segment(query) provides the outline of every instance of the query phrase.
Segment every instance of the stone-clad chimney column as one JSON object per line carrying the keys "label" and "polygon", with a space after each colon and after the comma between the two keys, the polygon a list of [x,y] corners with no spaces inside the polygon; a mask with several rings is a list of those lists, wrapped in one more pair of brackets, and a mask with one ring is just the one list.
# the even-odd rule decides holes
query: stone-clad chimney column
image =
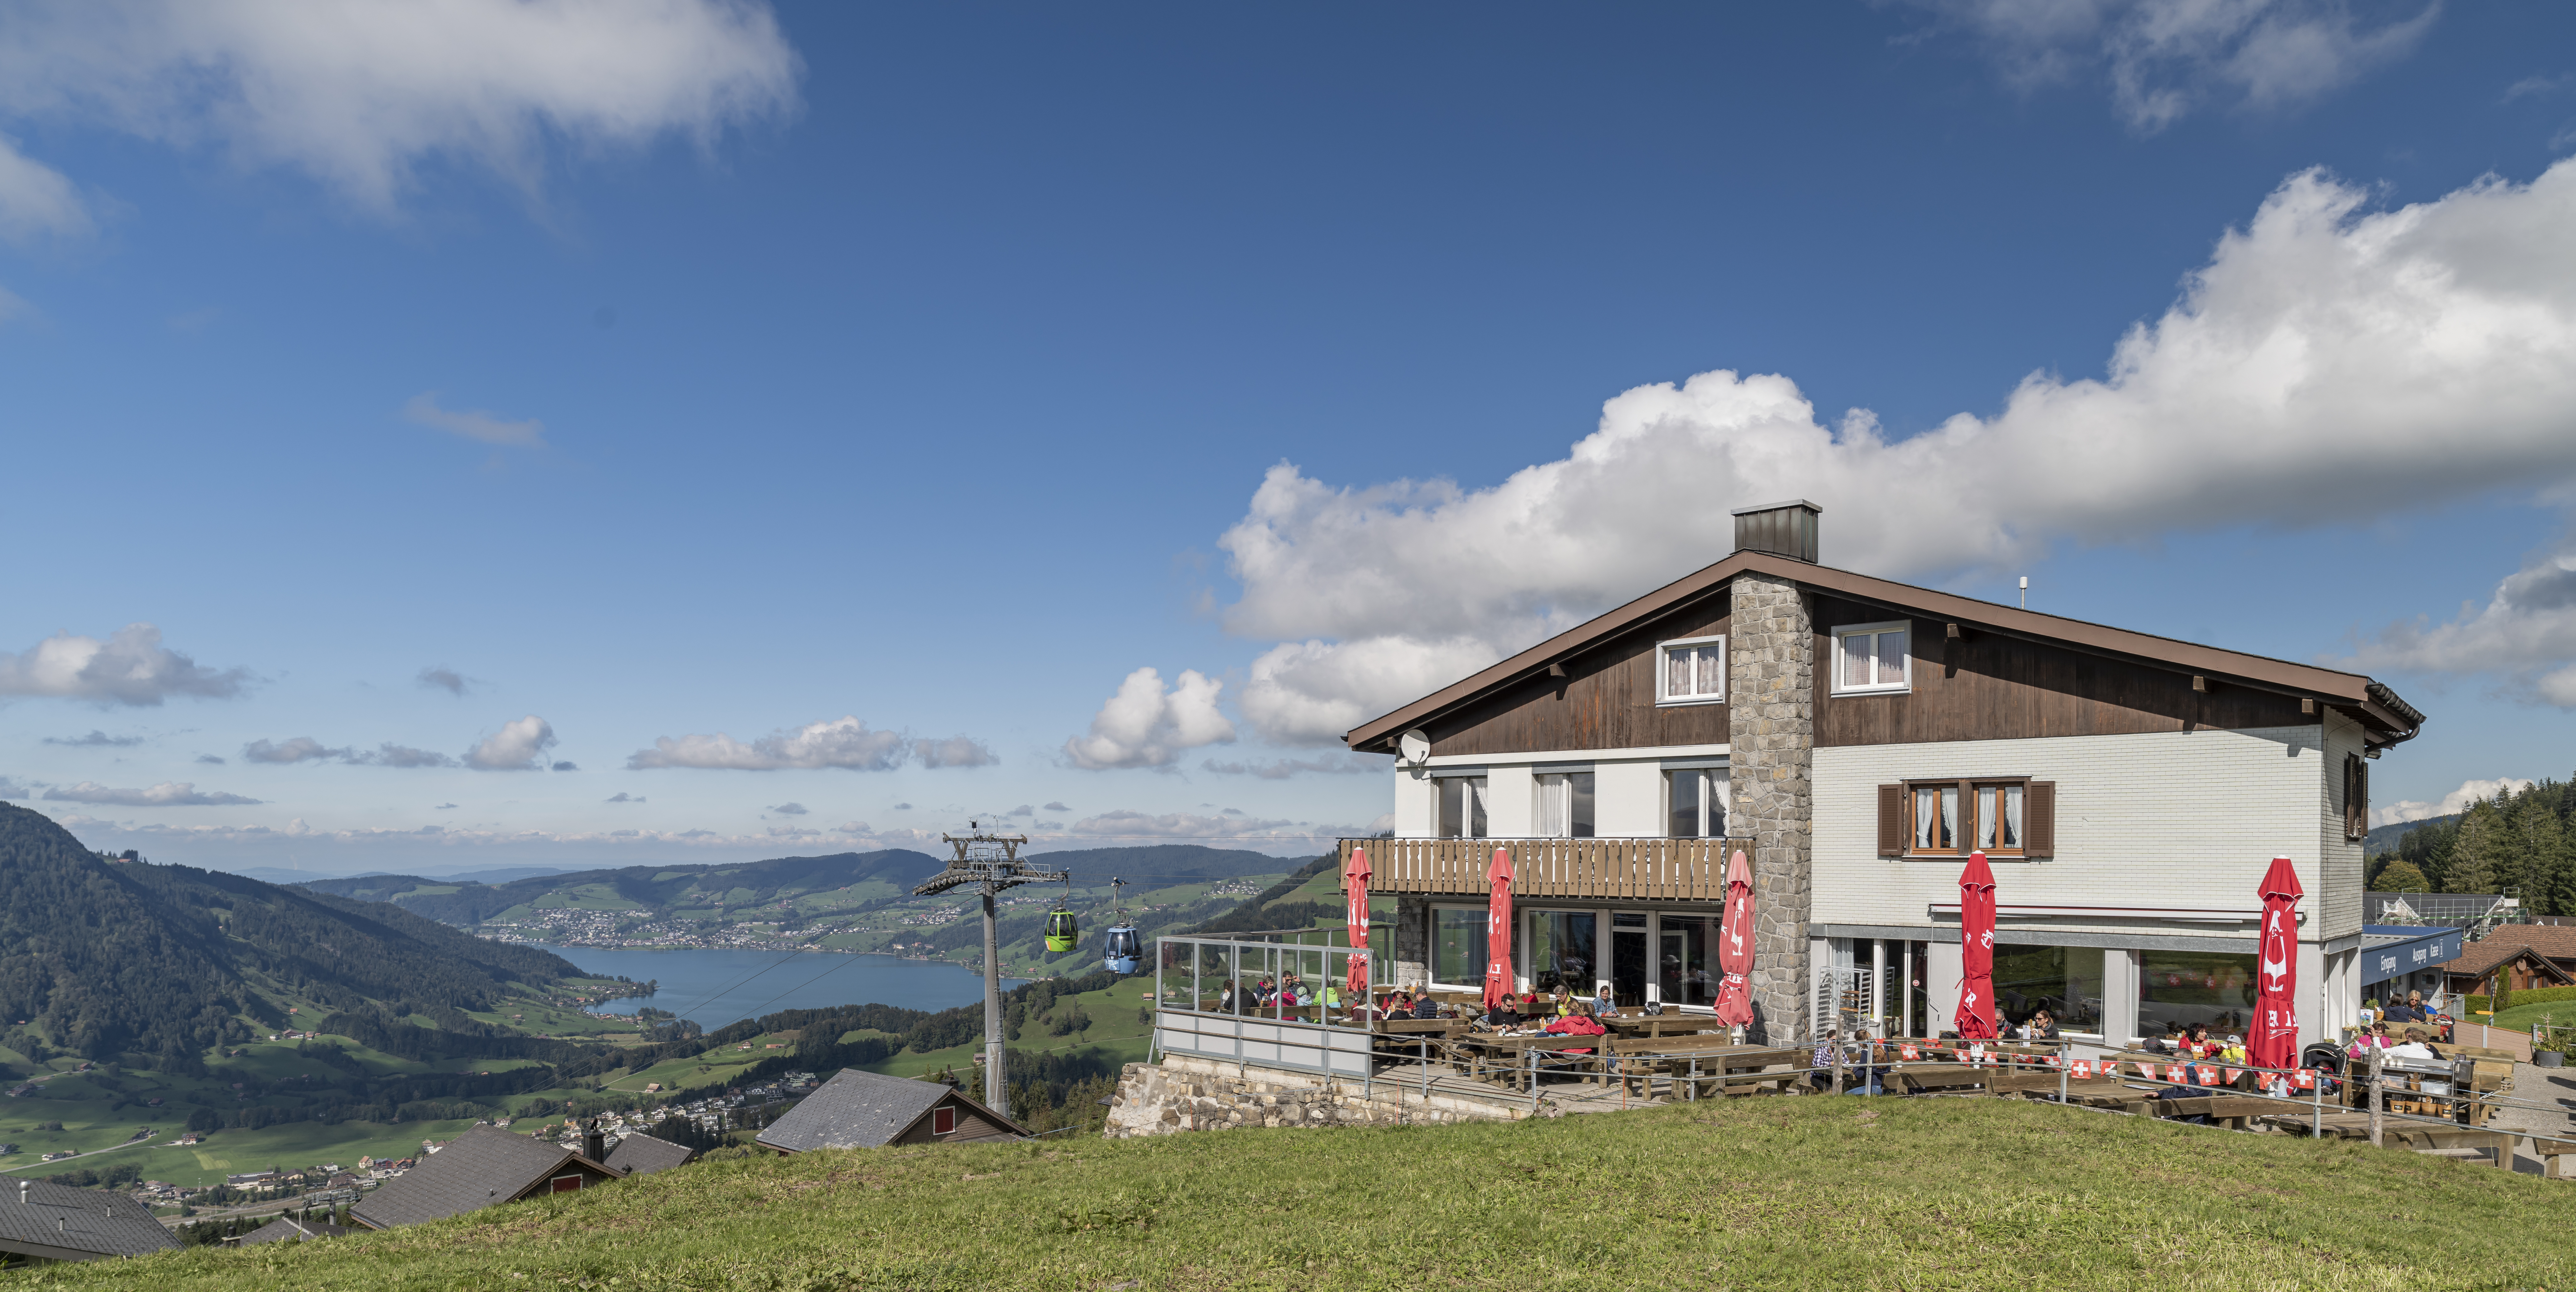
{"label": "stone-clad chimney column", "polygon": [[1728,833],[1753,837],[1756,933],[1752,996],[1762,1037],[1771,1045],[1803,1041],[1809,1013],[1809,920],[1811,909],[1811,774],[1814,733],[1814,631],[1809,603],[1796,584],[1749,572],[1734,579],[1728,649],[1732,808]]}

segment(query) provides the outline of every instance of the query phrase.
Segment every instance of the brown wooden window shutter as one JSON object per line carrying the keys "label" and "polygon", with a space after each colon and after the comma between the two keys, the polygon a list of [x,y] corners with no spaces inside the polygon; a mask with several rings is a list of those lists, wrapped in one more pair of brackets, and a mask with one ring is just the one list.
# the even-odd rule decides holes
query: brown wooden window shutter
{"label": "brown wooden window shutter", "polygon": [[2347,754],[2344,781],[2344,828],[2347,841],[2363,839],[2367,832],[2367,764],[2359,754]]}
{"label": "brown wooden window shutter", "polygon": [[1899,857],[1904,854],[1907,840],[1905,813],[1906,799],[1904,786],[1900,784],[1878,786],[1878,855],[1885,857]]}
{"label": "brown wooden window shutter", "polygon": [[2054,782],[2030,781],[2027,786],[2024,854],[2032,857],[2053,856],[2055,849],[2055,823],[2056,789]]}

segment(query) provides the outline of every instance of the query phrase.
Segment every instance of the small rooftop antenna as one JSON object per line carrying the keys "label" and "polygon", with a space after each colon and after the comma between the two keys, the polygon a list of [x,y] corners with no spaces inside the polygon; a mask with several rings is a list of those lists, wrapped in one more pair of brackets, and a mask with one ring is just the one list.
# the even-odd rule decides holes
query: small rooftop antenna
{"label": "small rooftop antenna", "polygon": [[2027,610],[2027,601],[2029,586],[2029,576],[2021,576],[2019,580],[2020,600],[2020,608]]}

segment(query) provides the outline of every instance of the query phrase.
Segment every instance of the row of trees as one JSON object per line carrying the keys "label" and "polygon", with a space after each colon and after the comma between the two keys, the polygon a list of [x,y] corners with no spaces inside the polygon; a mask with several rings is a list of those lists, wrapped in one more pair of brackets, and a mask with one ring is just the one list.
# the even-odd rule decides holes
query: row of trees
{"label": "row of trees", "polygon": [[2395,851],[2371,858],[2370,885],[2372,891],[2486,893],[2518,890],[2525,910],[2544,915],[2576,915],[2576,784],[2545,779],[2520,792],[2508,792],[2474,803],[2455,820],[2425,824],[2402,835]]}

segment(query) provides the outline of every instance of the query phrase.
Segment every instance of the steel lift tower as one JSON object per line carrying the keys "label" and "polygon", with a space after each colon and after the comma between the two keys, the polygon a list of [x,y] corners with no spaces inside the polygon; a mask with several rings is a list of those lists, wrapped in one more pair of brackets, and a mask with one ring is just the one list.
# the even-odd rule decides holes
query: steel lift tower
{"label": "steel lift tower", "polygon": [[1025,884],[1069,882],[1069,872],[1032,870],[1017,857],[1017,850],[1028,842],[1025,835],[1003,835],[981,830],[979,822],[970,821],[970,832],[963,836],[943,834],[943,840],[956,850],[948,869],[915,888],[913,896],[935,895],[963,885],[977,885],[982,899],[986,1024],[987,1031],[983,1102],[1004,1117],[1012,1116],[1008,1104],[996,922],[996,896],[1004,890]]}

